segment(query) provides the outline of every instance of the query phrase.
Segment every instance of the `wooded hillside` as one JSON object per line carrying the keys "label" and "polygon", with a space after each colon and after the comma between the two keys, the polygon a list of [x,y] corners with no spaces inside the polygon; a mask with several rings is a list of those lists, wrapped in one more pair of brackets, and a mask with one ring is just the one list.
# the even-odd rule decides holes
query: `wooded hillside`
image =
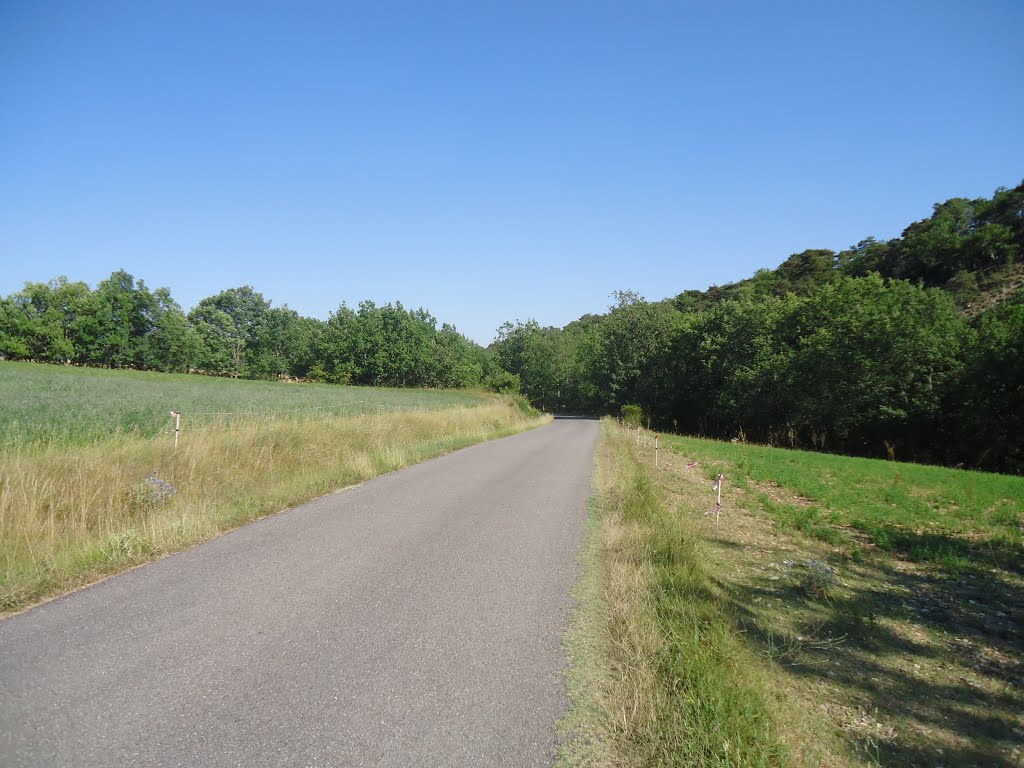
{"label": "wooded hillside", "polygon": [[640,405],[653,427],[679,432],[903,459],[956,464],[1013,472],[1024,472],[1024,303],[1021,255],[1024,250],[1024,184],[979,200],[954,199],[936,205],[932,217],[909,225],[900,237],[889,241],[865,240],[847,251],[807,250],[747,280],[702,291],[687,291],[670,300],[650,303],[632,292],[619,292],[607,315],[583,317],[562,329],[543,328],[533,321],[502,326],[495,352],[503,368],[520,377],[524,393],[537,405],[550,410],[616,414],[626,404]]}

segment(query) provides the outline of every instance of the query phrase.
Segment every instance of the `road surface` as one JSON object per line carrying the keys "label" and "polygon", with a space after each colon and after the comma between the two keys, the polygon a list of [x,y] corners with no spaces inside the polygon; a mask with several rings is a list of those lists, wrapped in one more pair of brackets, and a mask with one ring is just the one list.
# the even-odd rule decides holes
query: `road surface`
{"label": "road surface", "polygon": [[558,420],[538,430],[466,449],[383,477],[233,531],[192,550],[134,570],[0,622],[0,766],[195,766],[551,766],[556,748],[555,721],[566,709],[561,638],[566,626],[599,425],[587,420]]}

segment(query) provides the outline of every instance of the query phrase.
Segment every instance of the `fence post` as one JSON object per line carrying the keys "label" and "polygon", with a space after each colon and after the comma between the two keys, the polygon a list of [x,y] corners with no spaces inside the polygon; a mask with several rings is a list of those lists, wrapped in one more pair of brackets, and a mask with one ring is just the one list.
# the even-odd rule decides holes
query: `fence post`
{"label": "fence post", "polygon": [[716,492],[717,490],[716,509],[716,532],[718,531],[720,518],[721,504],[722,484],[724,480],[724,474],[720,473],[715,484]]}
{"label": "fence post", "polygon": [[180,412],[171,410],[170,414],[174,419],[175,423],[174,442],[174,449],[176,450],[178,446],[180,429],[180,419],[181,415]]}

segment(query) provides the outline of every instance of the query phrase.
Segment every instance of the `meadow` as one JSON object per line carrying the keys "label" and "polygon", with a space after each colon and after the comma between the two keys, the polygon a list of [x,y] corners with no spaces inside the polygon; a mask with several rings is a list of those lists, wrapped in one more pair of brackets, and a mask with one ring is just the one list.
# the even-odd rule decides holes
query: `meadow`
{"label": "meadow", "polygon": [[[1024,762],[1024,714],[1020,692],[1024,679],[1024,559],[1020,554],[1024,478],[662,435],[657,460],[651,435],[628,432],[607,420],[599,453],[595,503],[584,553],[584,571],[570,646],[575,666],[569,682],[575,705],[566,721],[566,765],[821,766],[965,766],[1015,768]],[[721,507],[717,507],[714,480],[723,474]]]}
{"label": "meadow", "polygon": [[680,456],[701,457],[705,467],[728,466],[727,484],[736,484],[749,503],[774,519],[784,529],[798,531],[844,547],[854,556],[861,551],[858,542],[890,551],[917,562],[927,562],[956,571],[993,565],[1020,569],[1024,559],[1024,477],[924,465],[775,448],[743,443],[670,436],[663,441],[665,450]]}
{"label": "meadow", "polygon": [[[4,414],[17,413],[27,420],[0,445],[0,614],[20,609],[103,577],[193,545],[226,530],[373,477],[464,446],[537,426],[546,419],[508,399],[478,394],[277,384],[139,373],[0,365]],[[137,400],[165,410],[167,401],[176,402],[186,417],[178,449],[160,419],[116,422],[110,416]],[[228,408],[231,414],[212,415],[206,422],[188,418],[190,409]]]}
{"label": "meadow", "polygon": [[182,412],[183,430],[197,430],[226,422],[278,418],[314,418],[409,410],[438,410],[457,406],[468,407],[482,402],[480,395],[458,390],[422,390],[342,386],[323,384],[297,384],[127,370],[118,370],[4,361],[0,363],[0,450],[15,447],[22,449],[51,444],[81,445],[103,440],[115,435],[150,438],[168,430],[171,410]]}

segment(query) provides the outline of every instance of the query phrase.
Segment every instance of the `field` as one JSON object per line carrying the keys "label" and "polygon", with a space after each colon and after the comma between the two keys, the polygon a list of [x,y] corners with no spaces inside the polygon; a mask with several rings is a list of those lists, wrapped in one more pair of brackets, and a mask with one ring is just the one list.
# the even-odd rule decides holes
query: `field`
{"label": "field", "polygon": [[[584,596],[578,624],[601,638],[600,653],[582,651],[577,637],[576,661],[596,682],[577,672],[576,699],[601,715],[574,729],[597,734],[609,759],[594,764],[653,765],[952,766],[1018,768],[1024,760],[1024,638],[1024,559],[1022,555],[1024,478],[664,436],[657,468],[652,441],[608,424],[602,451],[598,510],[585,571],[601,585]],[[723,473],[721,509],[711,483]],[[587,606],[599,603],[605,608],[587,618]]]}
{"label": "field", "polygon": [[322,384],[293,384],[208,377],[0,361],[0,449],[15,446],[21,448],[52,444],[82,445],[115,436],[152,437],[168,429],[171,410],[182,412],[183,431],[200,429],[231,421],[248,421],[286,416],[290,418],[313,418],[408,410],[435,410],[481,403],[480,396],[461,391],[443,390],[431,391],[339,386]]}
{"label": "field", "polygon": [[[702,456],[706,464],[730,467],[729,480],[746,492],[745,503],[764,512],[784,529],[798,531],[843,547],[855,556],[865,544],[956,572],[1002,566],[1019,568],[1024,559],[1024,478],[922,465],[777,449],[746,444],[671,437],[665,441],[666,450],[682,456]],[[785,488],[785,493],[776,499],[775,488]]]}
{"label": "field", "polygon": [[[7,431],[0,447],[0,613],[14,611],[99,578],[187,547],[236,526],[389,471],[467,445],[537,426],[543,419],[504,399],[483,395],[278,384],[41,366],[2,364],[0,368],[0,388],[6,396],[0,405],[5,418],[20,414],[19,428]],[[178,449],[173,448],[173,435],[151,410],[172,401],[186,416]],[[135,421],[114,418],[129,409],[137,415]]]}

